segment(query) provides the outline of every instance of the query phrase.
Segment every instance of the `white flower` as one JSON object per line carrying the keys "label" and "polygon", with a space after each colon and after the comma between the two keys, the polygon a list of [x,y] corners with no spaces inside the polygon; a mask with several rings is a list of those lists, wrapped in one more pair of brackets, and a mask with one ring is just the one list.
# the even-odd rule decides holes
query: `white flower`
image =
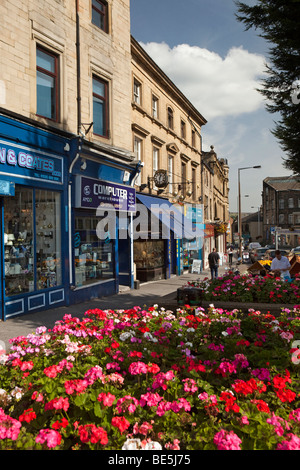
{"label": "white flower", "polygon": [[129,332],[123,332],[119,337],[119,338],[121,341],[125,341],[133,335]]}
{"label": "white flower", "polygon": [[224,336],[228,336],[228,333],[225,331],[223,331],[222,334]]}
{"label": "white flower", "polygon": [[185,331],[190,332],[194,332],[195,330],[195,329],[191,327],[192,328],[189,328]]}
{"label": "white flower", "polygon": [[202,308],[200,307],[201,308],[197,308],[195,311],[195,315],[200,315],[205,316],[205,314]]}
{"label": "white flower", "polygon": [[5,354],[1,354],[3,355],[0,355],[0,364],[5,364],[7,362],[8,358],[9,357]]}
{"label": "white flower", "polygon": [[122,450],[140,450],[141,448],[141,443],[140,439],[134,438],[136,439],[127,439],[123,445],[122,448]]}
{"label": "white flower", "polygon": [[152,333],[146,332],[145,332],[143,336],[144,336],[144,338],[148,339],[148,340],[153,342],[156,343],[159,341],[150,334]]}
{"label": "white flower", "polygon": [[160,442],[154,441],[150,441],[148,442],[147,442],[144,448],[144,450],[162,450],[162,446],[158,443]]}
{"label": "white flower", "polygon": [[17,387],[15,387],[11,392],[11,394],[10,395],[17,400],[21,399],[23,395],[22,390],[21,388]]}

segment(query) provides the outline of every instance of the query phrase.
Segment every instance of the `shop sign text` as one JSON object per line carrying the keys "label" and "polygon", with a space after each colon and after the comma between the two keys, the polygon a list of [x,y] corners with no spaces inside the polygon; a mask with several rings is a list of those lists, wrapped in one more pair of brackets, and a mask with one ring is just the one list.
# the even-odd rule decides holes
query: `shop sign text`
{"label": "shop sign text", "polygon": [[30,177],[36,179],[47,180],[52,182],[61,183],[62,181],[62,159],[59,157],[50,157],[41,153],[33,152],[29,149],[20,147],[13,147],[1,141],[0,142],[0,171],[1,171],[21,177]]}

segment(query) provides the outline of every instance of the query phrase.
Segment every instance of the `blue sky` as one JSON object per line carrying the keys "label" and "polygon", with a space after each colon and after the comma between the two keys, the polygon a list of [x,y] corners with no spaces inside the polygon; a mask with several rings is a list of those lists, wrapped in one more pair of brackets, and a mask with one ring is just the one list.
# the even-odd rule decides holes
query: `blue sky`
{"label": "blue sky", "polygon": [[[274,126],[274,120],[279,118],[266,112],[264,98],[254,89],[260,86],[260,81],[265,72],[265,65],[268,59],[268,43],[258,36],[258,30],[245,31],[243,24],[235,19],[236,7],[233,0],[135,0],[131,0],[131,33],[147,52],[209,122],[202,128],[203,150],[207,152],[213,144],[219,158],[227,158],[230,166],[229,182],[230,192],[229,197],[230,211],[237,211],[237,180],[238,168],[261,165],[261,169],[242,170],[241,178],[242,212],[254,212],[261,204],[262,180],[269,176],[282,176],[291,174],[282,165],[284,155],[278,143],[270,131]],[[254,5],[256,0],[245,0],[248,4]]]}

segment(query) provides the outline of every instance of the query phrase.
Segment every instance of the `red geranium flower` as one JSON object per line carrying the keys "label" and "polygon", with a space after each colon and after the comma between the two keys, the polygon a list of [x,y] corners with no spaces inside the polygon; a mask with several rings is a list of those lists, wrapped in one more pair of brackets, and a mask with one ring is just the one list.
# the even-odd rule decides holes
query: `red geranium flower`
{"label": "red geranium flower", "polygon": [[33,420],[36,419],[36,414],[33,410],[33,408],[30,408],[26,410],[19,416],[19,421],[22,422],[26,421],[25,422],[29,423]]}
{"label": "red geranium flower", "polygon": [[119,417],[113,417],[111,422],[112,426],[117,427],[121,433],[122,433],[129,428],[130,424],[130,422],[123,416]]}

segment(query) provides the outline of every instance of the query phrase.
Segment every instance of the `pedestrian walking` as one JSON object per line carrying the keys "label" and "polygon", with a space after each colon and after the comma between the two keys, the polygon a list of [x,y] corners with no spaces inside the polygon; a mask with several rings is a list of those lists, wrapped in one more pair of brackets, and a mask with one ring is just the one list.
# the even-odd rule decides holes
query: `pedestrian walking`
{"label": "pedestrian walking", "polygon": [[213,279],[218,277],[218,273],[219,263],[220,257],[216,250],[216,248],[213,248],[212,252],[208,255],[208,259],[209,265],[211,272],[211,278],[213,281]]}
{"label": "pedestrian walking", "polygon": [[230,267],[232,265],[233,257],[233,251],[232,247],[229,247],[228,251],[229,259],[229,263]]}

